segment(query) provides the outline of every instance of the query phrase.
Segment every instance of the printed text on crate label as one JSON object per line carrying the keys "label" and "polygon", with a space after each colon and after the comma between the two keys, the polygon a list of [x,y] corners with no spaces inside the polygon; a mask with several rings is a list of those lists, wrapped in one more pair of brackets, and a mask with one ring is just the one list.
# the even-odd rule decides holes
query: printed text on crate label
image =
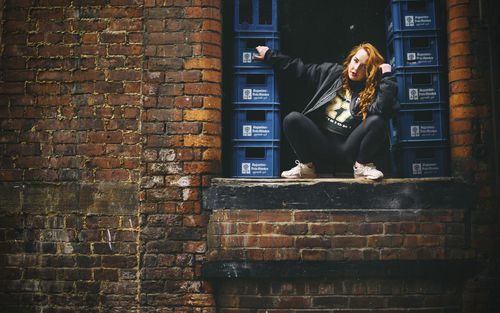
{"label": "printed text on crate label", "polygon": [[261,175],[269,173],[269,169],[268,164],[262,163],[243,163],[242,162],[241,167],[242,174],[253,175]]}
{"label": "printed text on crate label", "polygon": [[269,100],[270,96],[270,92],[268,90],[264,89],[243,89],[243,99],[246,100]]}
{"label": "printed text on crate label", "polygon": [[438,129],[434,126],[412,126],[411,125],[410,130],[411,137],[429,137],[437,135]]}
{"label": "printed text on crate label", "polygon": [[431,63],[433,62],[435,57],[434,56],[432,53],[420,53],[410,52],[412,53],[407,53],[407,61],[410,63],[417,63],[417,62],[422,64],[423,63]]}
{"label": "printed text on crate label", "polygon": [[243,136],[263,137],[268,136],[270,132],[269,126],[244,125],[243,126]]}
{"label": "printed text on crate label", "polygon": [[409,101],[414,101],[435,100],[437,97],[437,93],[436,89],[432,88],[410,88],[408,89]]}
{"label": "printed text on crate label", "polygon": [[432,21],[431,17],[427,15],[424,15],[420,16],[405,16],[405,26],[408,27],[418,27],[427,26],[431,25]]}
{"label": "printed text on crate label", "polygon": [[413,163],[412,166],[412,171],[413,175],[425,175],[437,173],[439,170],[439,165],[436,163]]}

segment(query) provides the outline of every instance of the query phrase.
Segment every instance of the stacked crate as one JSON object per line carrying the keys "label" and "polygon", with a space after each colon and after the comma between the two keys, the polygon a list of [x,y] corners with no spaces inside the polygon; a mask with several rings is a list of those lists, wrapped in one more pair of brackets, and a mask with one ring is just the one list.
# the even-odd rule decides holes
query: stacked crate
{"label": "stacked crate", "polygon": [[234,46],[233,65],[232,122],[232,156],[231,177],[271,178],[279,176],[280,126],[280,117],[277,81],[273,69],[262,62],[254,59],[257,46],[267,46],[271,49],[279,49],[279,35],[277,31],[277,0],[235,0],[235,17],[233,42]]}
{"label": "stacked crate", "polygon": [[448,148],[447,131],[448,127],[447,88],[447,79],[443,65],[443,43],[442,34],[439,26],[438,1],[432,0],[391,0],[386,10],[387,56],[398,82],[398,97],[401,104],[401,111],[391,119],[392,166],[394,177],[439,177],[448,176]]}

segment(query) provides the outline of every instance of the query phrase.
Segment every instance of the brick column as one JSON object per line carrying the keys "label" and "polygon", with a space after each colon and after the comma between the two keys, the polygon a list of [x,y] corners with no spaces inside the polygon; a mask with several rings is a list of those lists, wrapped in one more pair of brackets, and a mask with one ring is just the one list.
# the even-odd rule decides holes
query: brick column
{"label": "brick column", "polygon": [[207,184],[209,175],[220,174],[221,148],[221,4],[221,0],[173,1],[163,1],[147,0],[145,4],[145,46],[146,60],[144,66],[144,111],[142,119],[142,136],[144,148],[142,159],[141,205],[140,209],[142,229],[141,242],[141,307],[143,312],[153,312],[162,307],[177,311],[202,312],[211,312],[216,309],[210,285],[200,280],[200,267],[206,251],[206,233],[207,215],[201,212],[201,189]]}
{"label": "brick column", "polygon": [[485,33],[478,31],[479,23],[477,10],[478,6],[478,0],[447,0],[448,16],[448,50],[450,106],[450,143],[452,176],[461,177],[485,184],[482,191],[483,195],[491,195],[491,189],[486,184],[491,178],[491,169],[488,163],[487,148],[489,139],[487,134],[491,132],[491,111],[487,92],[488,84],[487,62],[488,58]]}

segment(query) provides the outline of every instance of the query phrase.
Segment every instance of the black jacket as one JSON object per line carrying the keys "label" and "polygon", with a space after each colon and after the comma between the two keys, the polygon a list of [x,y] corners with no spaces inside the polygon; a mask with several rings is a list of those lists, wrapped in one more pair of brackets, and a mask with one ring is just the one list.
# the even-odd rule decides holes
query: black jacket
{"label": "black jacket", "polygon": [[[283,54],[276,50],[268,50],[265,55],[264,60],[267,64],[271,65],[275,70],[286,75],[302,80],[311,85],[312,89],[316,91],[301,113],[306,114],[311,113],[322,107],[336,97],[336,93],[342,86],[342,80],[341,75],[343,68],[341,65],[334,63],[309,64],[304,64],[302,60],[298,58],[292,58]],[[378,87],[376,96],[374,101],[367,109],[368,115],[373,114],[381,115],[386,118],[390,118],[395,112],[399,110],[399,103],[397,97],[397,83],[396,78],[389,73],[385,73],[382,77]],[[353,100],[350,109],[354,117],[358,111],[356,99],[357,95],[353,94]]]}

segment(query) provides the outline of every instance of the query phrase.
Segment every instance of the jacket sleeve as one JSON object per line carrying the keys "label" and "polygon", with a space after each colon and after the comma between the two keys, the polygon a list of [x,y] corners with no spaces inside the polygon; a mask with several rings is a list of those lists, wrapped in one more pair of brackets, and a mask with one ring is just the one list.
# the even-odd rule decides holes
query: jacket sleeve
{"label": "jacket sleeve", "polygon": [[397,94],[398,86],[397,82],[396,77],[391,75],[391,73],[385,73],[382,77],[376,97],[374,101],[367,109],[368,114],[374,114],[381,115],[389,119],[393,114],[399,110],[399,102],[397,98]]}
{"label": "jacket sleeve", "polygon": [[276,50],[267,50],[263,61],[272,66],[274,70],[289,76],[298,80],[302,80],[311,85],[312,86],[318,86],[320,82],[324,81],[325,77],[333,70],[337,71],[341,70],[341,65],[334,63],[306,64],[299,58],[293,58],[283,54]]}

